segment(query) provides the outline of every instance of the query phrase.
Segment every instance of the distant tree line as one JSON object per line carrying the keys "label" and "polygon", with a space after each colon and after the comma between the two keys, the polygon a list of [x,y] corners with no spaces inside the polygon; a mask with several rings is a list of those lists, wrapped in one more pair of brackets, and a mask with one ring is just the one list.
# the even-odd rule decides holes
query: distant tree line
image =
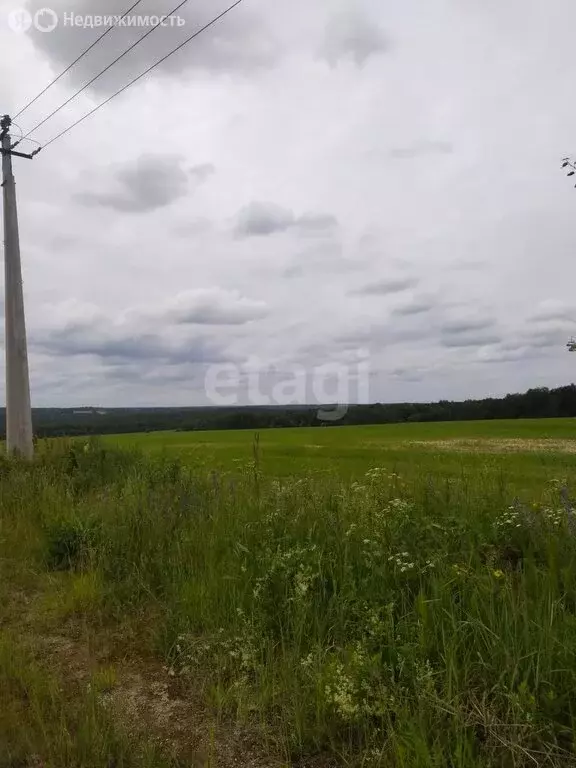
{"label": "distant tree line", "polygon": [[[33,409],[34,432],[37,437],[96,435],[174,430],[181,431],[260,429],[291,427],[334,427],[349,425],[418,422],[567,417],[576,417],[576,385],[572,384],[558,389],[536,388],[521,394],[510,394],[502,398],[488,398],[480,400],[452,401],[443,400],[435,403],[407,403],[350,405],[345,416],[337,421],[323,421],[318,418],[318,406],[302,406],[163,408],[134,409],[126,408],[104,409]],[[5,436],[5,410],[0,408],[0,433]]]}

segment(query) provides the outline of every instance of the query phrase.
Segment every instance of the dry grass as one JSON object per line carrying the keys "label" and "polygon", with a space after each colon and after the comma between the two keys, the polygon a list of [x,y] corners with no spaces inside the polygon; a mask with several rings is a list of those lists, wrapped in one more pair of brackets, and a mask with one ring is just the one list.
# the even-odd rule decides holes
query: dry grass
{"label": "dry grass", "polygon": [[[285,768],[288,764],[276,754],[272,745],[263,743],[257,729],[218,717],[207,701],[204,681],[183,680],[173,676],[168,667],[152,657],[140,657],[135,653],[118,655],[122,644],[111,632],[76,619],[65,622],[58,633],[52,633],[52,618],[42,614],[37,608],[46,602],[44,593],[28,594],[22,591],[13,591],[9,602],[11,608],[3,615],[2,630],[9,633],[16,643],[26,647],[40,668],[50,670],[69,706],[83,708],[82,694],[95,694],[98,706],[107,712],[117,728],[138,753],[144,748],[166,758],[169,764],[192,768]],[[30,755],[27,768],[48,768],[43,755]]]}
{"label": "dry grass", "polygon": [[520,453],[527,452],[565,453],[572,454],[576,453],[576,440],[539,439],[503,438],[479,438],[473,439],[451,438],[453,439],[409,441],[399,443],[393,447],[409,449],[416,448],[414,447],[453,452],[494,453],[496,454],[514,452]]}

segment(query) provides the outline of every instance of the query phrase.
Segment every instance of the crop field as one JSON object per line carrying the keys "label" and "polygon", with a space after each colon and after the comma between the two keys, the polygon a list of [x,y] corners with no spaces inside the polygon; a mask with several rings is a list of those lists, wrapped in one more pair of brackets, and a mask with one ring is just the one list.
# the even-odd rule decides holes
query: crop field
{"label": "crop field", "polygon": [[576,469],[576,419],[274,430],[253,432],[161,433],[40,442],[34,463],[0,459],[0,768],[393,768],[511,768],[576,766]]}
{"label": "crop field", "polygon": [[[499,482],[521,494],[539,494],[548,480],[568,478],[576,472],[576,419],[519,420],[339,427],[263,430],[258,435],[258,458],[262,472],[268,476],[312,475],[358,481],[373,467],[384,467],[410,481],[420,482],[428,474],[436,481],[443,478],[466,478],[470,483]],[[187,464],[230,473],[239,471],[254,459],[255,433],[248,431],[162,432],[105,438],[109,444],[177,457]]]}

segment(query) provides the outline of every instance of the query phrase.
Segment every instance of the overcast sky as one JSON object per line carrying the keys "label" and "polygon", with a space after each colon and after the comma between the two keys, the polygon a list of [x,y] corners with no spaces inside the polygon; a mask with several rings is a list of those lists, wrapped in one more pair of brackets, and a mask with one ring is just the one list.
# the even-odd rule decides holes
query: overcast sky
{"label": "overcast sky", "polygon": [[[370,401],[461,399],[567,384],[576,379],[576,358],[564,346],[576,329],[576,188],[560,169],[560,158],[576,152],[574,0],[313,0],[245,0],[237,9],[142,81],[30,161],[15,160],[34,406],[205,404],[205,378],[210,366],[231,363],[240,368],[243,403],[246,371],[260,363],[276,382],[300,364],[311,382],[319,365],[341,363],[350,369],[350,399],[355,401],[355,363],[370,353]],[[19,2],[0,0],[0,113],[16,113],[104,30],[60,26],[52,33],[11,31],[7,18]],[[33,135],[42,144],[154,62],[229,4],[220,0],[191,0],[180,12],[187,24],[160,29]],[[117,28],[16,122],[27,132],[148,29]],[[58,14],[120,13],[130,0],[50,0]],[[142,0],[137,10],[141,15],[169,13],[177,0]],[[49,0],[29,0],[25,8],[35,11]]]}

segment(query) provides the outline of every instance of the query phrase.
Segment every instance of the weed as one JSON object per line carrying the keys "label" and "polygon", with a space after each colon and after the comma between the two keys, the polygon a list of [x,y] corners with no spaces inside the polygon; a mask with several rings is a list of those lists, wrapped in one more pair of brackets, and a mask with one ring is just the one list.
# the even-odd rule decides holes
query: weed
{"label": "weed", "polygon": [[[572,736],[576,706],[576,545],[568,490],[571,474],[563,469],[561,484],[548,484],[533,502],[520,498],[501,476],[479,466],[474,474],[402,476],[395,465],[368,467],[356,482],[314,472],[293,477],[269,477],[265,471],[265,453],[255,441],[252,462],[232,476],[161,457],[145,457],[91,444],[53,447],[28,466],[17,462],[4,470],[0,517],[0,563],[15,563],[38,576],[38,589],[52,595],[52,616],[81,623],[98,616],[97,625],[139,636],[141,655],[159,655],[172,683],[201,690],[222,717],[246,723],[280,746],[295,763],[320,754],[346,766],[481,766],[485,767],[576,764]],[[101,765],[105,750],[131,764],[123,739],[110,725],[101,706],[117,687],[118,666],[100,665],[80,699],[79,715],[73,715],[65,697],[32,658],[17,658],[7,640],[0,647],[0,686],[8,704],[0,720],[0,735],[14,760],[36,754],[55,765]],[[148,616],[154,617],[143,634],[137,631]],[[70,740],[83,727],[81,747]],[[9,567],[2,567],[7,585],[12,577]]]}

